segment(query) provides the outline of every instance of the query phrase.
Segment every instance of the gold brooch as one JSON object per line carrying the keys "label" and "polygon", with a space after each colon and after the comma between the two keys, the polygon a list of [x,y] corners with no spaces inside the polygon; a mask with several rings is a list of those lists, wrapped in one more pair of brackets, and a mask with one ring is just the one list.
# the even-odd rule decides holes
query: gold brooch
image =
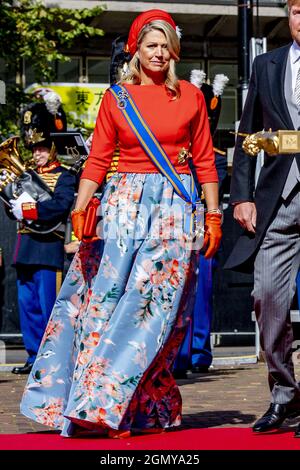
{"label": "gold brooch", "polygon": [[190,154],[187,148],[182,147],[184,148],[181,148],[178,154],[178,162],[179,164],[183,164],[188,160],[186,159],[190,158]]}
{"label": "gold brooch", "polygon": [[28,145],[35,144],[44,141],[45,139],[43,136],[43,132],[37,132],[37,129],[33,129],[31,128],[27,131],[25,131],[25,140]]}
{"label": "gold brooch", "polygon": [[31,122],[31,120],[32,112],[27,110],[24,114],[23,120],[24,124],[30,124]]}

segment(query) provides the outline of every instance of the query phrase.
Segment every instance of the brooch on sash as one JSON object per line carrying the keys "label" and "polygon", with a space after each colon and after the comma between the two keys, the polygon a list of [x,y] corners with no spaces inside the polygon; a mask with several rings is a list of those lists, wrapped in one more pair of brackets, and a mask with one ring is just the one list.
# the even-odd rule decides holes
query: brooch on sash
{"label": "brooch on sash", "polygon": [[127,94],[126,90],[123,89],[119,91],[117,95],[118,97],[117,107],[120,109],[122,109],[126,108],[127,104],[127,101],[129,97],[128,92]]}

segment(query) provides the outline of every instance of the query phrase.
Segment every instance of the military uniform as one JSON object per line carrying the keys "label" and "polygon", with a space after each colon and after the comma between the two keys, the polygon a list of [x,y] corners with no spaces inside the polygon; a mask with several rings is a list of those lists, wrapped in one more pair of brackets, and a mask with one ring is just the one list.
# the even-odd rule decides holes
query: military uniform
{"label": "military uniform", "polygon": [[[52,191],[52,199],[38,200],[30,199],[26,202],[11,200],[13,214],[19,221],[14,261],[17,271],[17,279],[20,322],[24,345],[28,354],[28,359],[24,367],[13,368],[12,373],[29,373],[35,358],[57,295],[61,285],[64,260],[64,254],[65,224],[74,200],[77,178],[61,165],[56,158],[56,149],[50,133],[55,132],[66,131],[67,127],[66,117],[61,105],[59,96],[55,93],[46,89],[40,89],[37,97],[41,100],[31,104],[24,110],[22,115],[21,132],[26,146],[32,151],[37,167],[36,172]],[[38,161],[41,156],[41,151],[43,161]],[[39,232],[32,232],[32,227]],[[38,230],[41,225],[43,230]]]}
{"label": "military uniform", "polygon": [[[14,261],[17,271],[18,298],[21,330],[23,335],[24,344],[29,356],[27,361],[28,365],[34,362],[38,349],[61,283],[64,260],[64,231],[62,225],[56,230],[48,234],[40,234],[32,233],[20,223],[18,233]],[[76,183],[76,177],[60,165],[57,161],[47,166],[42,168],[40,174],[54,192],[53,199],[37,203],[38,220],[45,222],[57,223],[61,222],[65,223],[74,199],[74,194]]]}

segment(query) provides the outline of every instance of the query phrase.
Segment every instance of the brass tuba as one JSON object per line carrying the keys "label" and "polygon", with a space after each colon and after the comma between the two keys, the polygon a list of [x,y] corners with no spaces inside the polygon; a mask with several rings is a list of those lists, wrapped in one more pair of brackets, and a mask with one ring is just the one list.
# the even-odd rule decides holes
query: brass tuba
{"label": "brass tuba", "polygon": [[[48,186],[33,169],[27,169],[21,158],[18,148],[19,136],[13,136],[0,144],[0,197],[7,207],[11,209],[10,200],[18,198],[25,191],[37,202],[52,199],[53,193]],[[28,222],[24,219],[24,224],[29,231],[36,233],[47,234],[58,228],[62,224],[57,222],[55,226],[37,221]]]}
{"label": "brass tuba", "polygon": [[18,136],[15,136],[6,140],[0,144],[0,192],[7,186],[7,184],[11,183],[25,171],[25,166],[21,162],[20,155],[17,146],[19,138]]}

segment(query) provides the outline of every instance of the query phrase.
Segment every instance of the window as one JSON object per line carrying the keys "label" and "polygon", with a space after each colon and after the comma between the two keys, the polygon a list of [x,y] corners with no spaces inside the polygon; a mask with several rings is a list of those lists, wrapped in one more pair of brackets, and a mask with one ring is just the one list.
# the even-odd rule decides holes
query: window
{"label": "window", "polygon": [[237,119],[237,93],[238,77],[237,64],[231,63],[223,63],[210,61],[208,65],[209,71],[208,76],[212,85],[214,78],[216,74],[223,74],[227,76],[229,80],[224,90],[222,97],[222,105],[220,117],[218,125],[218,130],[227,129],[235,129],[235,122]]}
{"label": "window", "polygon": [[76,83],[80,82],[81,72],[81,59],[79,58],[71,58],[71,60],[67,62],[61,63],[63,62],[57,62],[56,65],[56,76],[55,81],[58,82],[67,82]]}
{"label": "window", "polygon": [[[55,75],[52,81],[59,82],[76,83],[80,82],[81,72],[81,59],[78,57],[72,57],[70,61],[62,63],[58,61],[52,65],[55,70]],[[26,87],[36,82],[33,70],[31,65],[27,62],[25,65],[25,85]]]}
{"label": "window", "polygon": [[15,83],[16,77],[16,71],[11,69],[9,69],[9,67],[5,60],[1,58],[0,59],[0,80],[4,81],[6,84],[9,83]]}
{"label": "window", "polygon": [[203,69],[203,63],[200,61],[194,62],[184,61],[180,61],[176,66],[176,72],[179,79],[190,81],[190,74],[193,69]]}
{"label": "window", "polygon": [[211,81],[212,81],[215,75],[218,74],[224,74],[229,77],[229,81],[226,88],[230,87],[234,87],[236,88],[238,84],[238,68],[237,64],[233,63],[223,63],[211,61],[210,60],[208,65],[209,69],[209,77]]}
{"label": "window", "polygon": [[92,58],[87,58],[87,79],[89,83],[109,83],[110,79],[109,77],[110,71],[110,59]]}
{"label": "window", "polygon": [[29,63],[26,62],[24,68],[24,79],[25,83],[24,84],[26,87],[36,82],[35,81],[34,73],[32,67]]}

